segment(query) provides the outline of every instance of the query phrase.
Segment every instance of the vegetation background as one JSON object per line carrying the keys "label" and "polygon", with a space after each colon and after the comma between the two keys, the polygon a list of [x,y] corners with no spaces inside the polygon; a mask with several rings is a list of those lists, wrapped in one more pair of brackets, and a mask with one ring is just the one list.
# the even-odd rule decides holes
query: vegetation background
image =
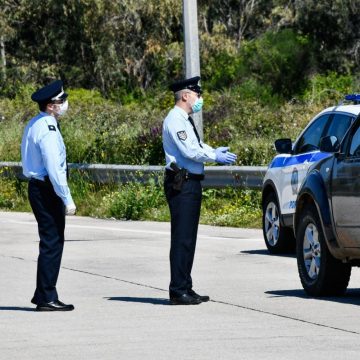
{"label": "vegetation background", "polygon": [[[164,164],[161,140],[161,122],[173,104],[172,94],[168,90],[169,83],[183,77],[183,56],[182,0],[0,0],[0,161],[19,161],[21,136],[25,124],[37,111],[36,104],[31,102],[30,95],[37,87],[61,77],[70,96],[70,110],[64,119],[62,128],[69,162],[85,163]],[[357,23],[360,13],[360,0],[198,0],[198,10],[202,84],[204,91],[204,141],[215,146],[229,144],[232,151],[238,154],[238,165],[266,165],[274,154],[273,141],[280,136],[295,138],[312,117],[326,106],[338,103],[346,92],[359,92],[360,28]],[[80,214],[116,218],[169,220],[162,188],[153,183],[145,187],[139,184],[101,186],[87,181],[78,173],[72,173],[71,185]],[[203,223],[238,226],[260,226],[260,195],[258,191],[226,189],[222,190],[208,189],[204,193]],[[26,184],[14,179],[0,178],[0,209],[29,210],[26,198]]]}

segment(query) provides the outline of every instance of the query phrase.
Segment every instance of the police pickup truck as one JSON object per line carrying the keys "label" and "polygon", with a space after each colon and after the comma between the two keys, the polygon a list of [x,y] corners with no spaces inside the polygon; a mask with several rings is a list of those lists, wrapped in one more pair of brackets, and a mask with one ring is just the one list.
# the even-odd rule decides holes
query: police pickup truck
{"label": "police pickup truck", "polygon": [[275,148],[279,154],[275,156],[269,165],[264,179],[262,191],[262,205],[263,213],[262,222],[264,239],[269,252],[273,254],[295,252],[295,238],[293,230],[293,221],[296,205],[296,201],[299,188],[310,166],[329,156],[329,153],[319,151],[320,139],[327,136],[335,136],[340,143],[345,134],[360,112],[360,106],[354,95],[346,95],[345,100],[352,103],[327,108],[315,116],[301,133],[293,144],[290,139],[279,139],[275,141]]}
{"label": "police pickup truck", "polygon": [[[320,140],[320,150],[328,155],[311,166],[302,184],[297,197],[294,221],[294,228],[296,235],[296,250],[299,276],[304,289],[310,296],[323,296],[340,295],[345,292],[350,278],[351,266],[360,266],[360,117],[359,115],[340,143],[338,136],[328,135]],[[360,102],[360,94],[355,98]]]}

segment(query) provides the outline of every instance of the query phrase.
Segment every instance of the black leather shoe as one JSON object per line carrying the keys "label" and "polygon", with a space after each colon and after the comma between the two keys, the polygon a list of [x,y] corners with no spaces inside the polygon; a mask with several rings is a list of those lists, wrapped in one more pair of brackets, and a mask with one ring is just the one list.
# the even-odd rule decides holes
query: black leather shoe
{"label": "black leather shoe", "polygon": [[201,300],[195,298],[188,294],[184,294],[179,297],[170,297],[170,304],[173,305],[197,305],[201,303]]}
{"label": "black leather shoe", "polygon": [[55,301],[47,303],[38,304],[36,308],[36,311],[70,311],[74,310],[74,306],[71,304],[65,304],[58,300]]}
{"label": "black leather shoe", "polygon": [[190,295],[194,298],[201,301],[202,302],[208,302],[210,299],[210,297],[206,295],[200,295],[195,292],[196,291],[190,290],[188,292],[189,296]]}
{"label": "black leather shoe", "polygon": [[31,303],[37,305],[37,302],[34,297],[33,299],[32,297],[31,302]]}

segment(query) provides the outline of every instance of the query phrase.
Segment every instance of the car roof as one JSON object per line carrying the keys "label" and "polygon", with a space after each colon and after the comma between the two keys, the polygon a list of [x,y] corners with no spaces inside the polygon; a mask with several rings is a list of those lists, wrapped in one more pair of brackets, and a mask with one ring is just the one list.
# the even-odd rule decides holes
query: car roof
{"label": "car roof", "polygon": [[353,105],[340,105],[326,108],[317,115],[317,117],[322,114],[328,112],[343,112],[352,114],[356,116],[359,115],[360,111],[360,103],[359,105],[355,105],[351,104]]}

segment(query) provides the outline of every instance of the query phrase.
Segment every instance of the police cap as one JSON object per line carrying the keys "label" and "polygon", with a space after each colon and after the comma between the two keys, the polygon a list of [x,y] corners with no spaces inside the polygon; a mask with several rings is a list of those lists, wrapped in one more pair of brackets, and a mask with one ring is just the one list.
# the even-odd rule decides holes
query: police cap
{"label": "police cap", "polygon": [[64,92],[63,87],[63,83],[61,80],[57,80],[53,82],[38,90],[31,95],[31,99],[36,102],[39,103],[50,103],[51,101],[60,100],[67,98],[68,94]]}
{"label": "police cap", "polygon": [[184,89],[188,89],[195,92],[199,94],[203,93],[200,84],[199,86],[200,76],[196,76],[191,78],[179,81],[176,82],[170,85],[170,90],[174,92],[177,92]]}

